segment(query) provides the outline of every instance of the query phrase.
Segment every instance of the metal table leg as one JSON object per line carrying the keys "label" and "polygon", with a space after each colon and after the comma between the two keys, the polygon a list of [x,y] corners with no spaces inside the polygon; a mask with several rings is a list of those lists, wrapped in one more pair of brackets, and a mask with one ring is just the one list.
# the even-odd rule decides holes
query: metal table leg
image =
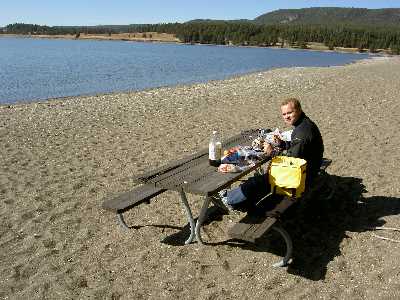
{"label": "metal table leg", "polygon": [[291,238],[289,234],[285,229],[278,225],[275,225],[271,228],[274,230],[281,234],[281,235],[284,239],[286,244],[286,253],[284,258],[280,261],[274,264],[273,263],[273,267],[284,267],[288,265],[290,258],[291,260],[293,250],[293,246]]}
{"label": "metal table leg", "polygon": [[128,225],[127,225],[125,221],[122,213],[117,213],[117,220],[118,222],[122,227],[123,228],[127,230],[130,229]]}
{"label": "metal table leg", "polygon": [[185,208],[186,214],[189,221],[190,227],[191,232],[189,237],[188,238],[185,242],[185,244],[190,244],[193,240],[195,236],[195,224],[191,210],[189,206],[185,192],[182,190],[180,190],[180,193],[181,199]]}
{"label": "metal table leg", "polygon": [[202,223],[206,214],[208,207],[210,203],[211,199],[210,197],[206,197],[203,203],[196,225],[195,230],[195,234],[198,242],[202,245],[204,244],[202,240],[200,231]]}

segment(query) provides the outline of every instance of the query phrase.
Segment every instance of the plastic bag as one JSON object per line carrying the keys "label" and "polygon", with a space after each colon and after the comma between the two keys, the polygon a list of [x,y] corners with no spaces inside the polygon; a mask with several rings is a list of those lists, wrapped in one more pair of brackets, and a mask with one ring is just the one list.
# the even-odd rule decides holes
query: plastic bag
{"label": "plastic bag", "polygon": [[276,192],[276,193],[297,198],[301,197],[301,196],[305,189],[306,169],[307,162],[303,159],[292,157],[281,156],[277,156],[272,159],[271,164],[269,170],[269,182],[271,186],[271,190]]}

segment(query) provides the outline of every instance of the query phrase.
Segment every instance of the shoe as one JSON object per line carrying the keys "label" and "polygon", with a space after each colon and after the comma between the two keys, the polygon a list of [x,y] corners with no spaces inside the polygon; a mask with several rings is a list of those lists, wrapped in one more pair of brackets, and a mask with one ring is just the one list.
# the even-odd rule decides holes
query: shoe
{"label": "shoe", "polygon": [[222,190],[218,192],[218,196],[222,199],[222,198],[227,197],[227,189],[223,189],[225,190]]}
{"label": "shoe", "polygon": [[230,203],[229,205],[228,200],[227,193],[226,190],[224,196],[221,196],[221,199],[223,203],[228,209],[229,211],[233,211],[235,210],[233,206]]}

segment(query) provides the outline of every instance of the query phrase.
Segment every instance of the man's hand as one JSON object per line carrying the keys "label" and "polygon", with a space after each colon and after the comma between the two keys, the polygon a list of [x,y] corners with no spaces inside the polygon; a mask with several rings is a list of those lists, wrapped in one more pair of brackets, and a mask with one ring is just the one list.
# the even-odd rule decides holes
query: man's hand
{"label": "man's hand", "polygon": [[271,156],[272,152],[273,152],[273,148],[272,145],[267,142],[264,142],[264,146],[263,149],[265,154],[269,156]]}
{"label": "man's hand", "polygon": [[279,147],[283,142],[279,136],[277,135],[273,135],[273,140],[272,144],[277,147]]}

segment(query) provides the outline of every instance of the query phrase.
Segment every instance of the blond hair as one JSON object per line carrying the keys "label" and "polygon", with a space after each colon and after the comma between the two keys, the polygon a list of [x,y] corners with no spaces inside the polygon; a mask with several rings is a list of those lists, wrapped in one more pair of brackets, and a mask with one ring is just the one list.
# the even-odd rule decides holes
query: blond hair
{"label": "blond hair", "polygon": [[294,108],[295,109],[299,111],[301,111],[302,110],[300,102],[297,98],[288,98],[284,100],[281,103],[281,107],[290,104],[288,103],[292,103]]}

